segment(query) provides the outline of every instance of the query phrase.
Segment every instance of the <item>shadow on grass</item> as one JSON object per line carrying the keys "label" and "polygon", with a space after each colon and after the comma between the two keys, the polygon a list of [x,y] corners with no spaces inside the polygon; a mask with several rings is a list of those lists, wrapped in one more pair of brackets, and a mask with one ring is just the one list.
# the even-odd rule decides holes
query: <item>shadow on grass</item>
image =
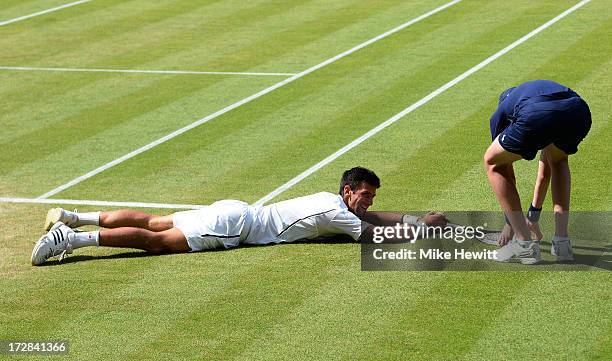
{"label": "shadow on grass", "polygon": [[[77,255],[70,255],[60,262],[59,260],[50,260],[39,266],[41,267],[54,266],[64,264],[68,264],[77,262],[92,261],[115,259],[151,257],[160,257],[179,254],[181,253],[152,253],[145,251],[139,251],[129,250],[131,251],[116,254],[99,256]],[[185,252],[185,254],[192,253],[197,253],[204,252],[208,253],[225,252],[231,251],[235,249],[258,248],[276,246],[287,246],[299,244],[337,244],[356,243],[351,237],[337,237],[336,238],[324,239],[319,239],[307,240],[309,239],[300,240],[288,243],[286,242],[275,244],[256,245],[244,244],[228,249],[215,249],[196,252]]]}
{"label": "shadow on grass", "polygon": [[[575,264],[576,265],[584,265],[611,271],[612,269],[612,244],[601,247],[586,246],[576,245],[572,245],[574,253],[574,260],[570,262],[541,261],[538,265],[564,264],[569,265]],[[542,242],[542,245],[547,246],[541,249],[542,252],[550,252],[550,248],[551,244],[547,242]],[[586,254],[580,251],[590,252],[592,254]]]}
{"label": "shadow on grass", "polygon": [[51,260],[44,263],[39,267],[55,266],[59,265],[85,261],[94,261],[98,260],[119,259],[130,258],[153,257],[169,255],[171,253],[165,254],[156,254],[143,251],[128,251],[130,252],[119,253],[110,255],[96,256],[81,255],[67,256],[63,261],[55,260]]}
{"label": "shadow on grass", "polygon": [[[612,252],[612,245],[607,245],[603,247],[596,247],[574,246],[574,251],[579,250],[583,250],[589,252],[597,252],[601,254],[584,254],[574,252],[574,262],[559,262],[543,260],[535,266],[568,265],[581,265],[612,271],[612,255],[606,254]],[[161,257],[178,253],[166,253],[160,254],[143,251],[131,251],[116,254],[99,256],[77,255],[68,257],[62,261],[55,260],[49,261],[41,265],[42,267],[53,266],[78,262],[117,259],[123,259],[147,257]],[[217,249],[202,251],[207,253],[214,252],[230,252],[235,249],[261,248],[263,247],[282,246],[286,247],[307,244],[317,244],[321,245],[332,244],[352,244],[356,243],[351,237],[336,237],[335,238],[317,239],[310,240],[306,239],[288,243],[284,243],[260,245],[249,245],[245,244],[229,249]],[[550,252],[550,243],[542,242],[542,252]],[[573,268],[567,270],[576,270]],[[192,253],[200,253],[198,252],[189,252]]]}
{"label": "shadow on grass", "polygon": [[[608,256],[584,255],[574,253],[574,261],[560,262],[550,261],[544,260],[540,262],[534,266],[561,265],[583,265],[610,271],[612,271],[612,256]],[[568,269],[569,272],[575,269]]]}

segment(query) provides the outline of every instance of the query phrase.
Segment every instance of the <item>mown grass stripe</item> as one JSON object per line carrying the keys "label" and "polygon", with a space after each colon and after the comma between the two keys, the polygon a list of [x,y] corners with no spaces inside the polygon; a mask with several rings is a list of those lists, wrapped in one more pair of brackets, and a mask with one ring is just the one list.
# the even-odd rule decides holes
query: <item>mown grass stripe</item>
{"label": "mown grass stripe", "polygon": [[[282,358],[283,351],[287,349],[293,350],[292,358],[297,360],[310,359],[363,359],[357,355],[370,354],[366,358],[385,359],[378,352],[392,349],[385,346],[384,340],[397,341],[396,347],[404,349],[409,340],[414,337],[415,330],[410,328],[396,329],[391,334],[385,333],[385,327],[394,325],[394,321],[401,313],[410,313],[419,301],[427,298],[430,291],[447,276],[442,273],[393,272],[353,272],[359,268],[358,259],[353,258],[352,264],[337,266],[334,277],[329,279],[319,290],[310,297],[283,322],[262,332],[254,342],[237,357],[238,360],[261,360]],[[328,252],[333,255],[333,249]]]}
{"label": "mown grass stripe", "polygon": [[[65,158],[67,154],[70,157],[71,152],[67,152],[65,147],[59,148],[49,149],[49,145],[53,143],[48,140],[53,139],[52,134],[61,139],[71,139],[67,142],[73,144],[70,148],[75,150],[71,154],[80,154],[84,148],[91,149],[89,153],[104,154],[105,156],[88,157],[86,169],[114,158],[130,149],[125,147],[128,142],[123,142],[124,147],[115,147],[114,145],[107,147],[116,151],[112,154],[94,152],[93,148],[100,147],[98,143],[110,144],[116,133],[111,130],[97,133],[100,134],[108,134],[108,138],[102,137],[90,137],[92,130],[86,129],[81,135],[81,124],[84,119],[88,119],[88,124],[92,124],[91,128],[99,129],[98,123],[102,124],[108,129],[120,129],[126,122],[125,118],[117,120],[112,119],[111,122],[115,127],[108,127],[109,123],[103,117],[113,114],[114,109],[118,107],[114,104],[109,111],[110,104],[114,103],[113,99],[120,99],[123,104],[139,103],[143,99],[129,99],[125,94],[120,91],[113,92],[112,97],[108,99],[104,99],[109,90],[120,85],[115,82],[96,82],[92,84],[83,82],[86,78],[74,88],[74,77],[64,77],[60,80],[55,77],[49,77],[53,80],[53,84],[43,87],[40,86],[26,89],[18,89],[20,94],[29,94],[31,99],[42,99],[50,105],[41,109],[37,107],[37,116],[32,118],[32,120],[38,120],[39,128],[43,128],[29,135],[25,134],[28,129],[23,127],[23,119],[28,117],[27,111],[31,109],[29,102],[25,101],[20,102],[23,108],[23,112],[13,113],[6,115],[14,120],[13,128],[19,128],[14,131],[6,132],[5,136],[15,138],[20,135],[24,136],[17,141],[13,141],[8,146],[18,150],[21,143],[32,143],[39,151],[32,152],[31,149],[23,154],[7,159],[4,163],[8,165],[15,164],[20,168],[5,177],[10,180],[25,177],[29,177],[31,173],[41,174],[40,170],[51,169],[50,165],[58,162],[58,160]],[[332,21],[337,16],[354,16],[361,22],[372,17],[372,11],[378,11],[381,7],[371,7],[360,4],[358,7],[343,6],[329,13],[325,13],[318,17],[325,25],[322,27],[324,36],[332,36],[326,32],[334,33],[349,26],[354,29],[354,22],[338,22]],[[63,177],[59,177],[56,175],[48,175],[47,184],[65,182],[68,177],[80,173],[75,163],[70,163]],[[55,105],[60,102],[65,102],[72,105],[71,95],[77,97],[78,101],[75,100],[76,105],[61,114],[46,112],[47,107],[51,112],[58,108]],[[293,33],[299,33],[304,30],[304,25],[298,21],[299,26],[288,31],[283,30],[279,35],[283,44],[288,40]],[[53,92],[62,92],[62,89],[71,89],[69,93],[63,94],[61,98],[56,100],[53,94],[48,95],[42,94],[48,91],[45,89],[53,89]],[[168,118],[173,119],[178,117],[171,114],[159,114],[155,109],[156,114],[146,114],[154,120]],[[33,193],[27,191],[17,192],[12,190],[0,192],[0,194],[11,194],[21,196],[29,196]],[[162,135],[168,131],[158,133],[146,138],[141,144]],[[98,103],[102,102],[103,106],[89,107],[83,106],[89,102],[93,102]],[[30,189],[40,189],[35,192],[41,192],[48,186],[39,185]],[[274,22],[266,22],[265,24],[255,23],[249,26],[277,24]],[[165,129],[171,129],[177,126],[169,127],[169,122],[164,122]],[[32,159],[32,157],[39,157],[33,162],[23,162],[23,160]],[[153,86],[160,87],[165,90],[167,85],[154,84]],[[193,117],[185,117],[188,119],[198,119],[202,112]],[[249,93],[240,93],[240,96],[229,100],[233,101],[237,98],[247,95]],[[307,28],[313,27],[312,20],[308,20],[308,24]],[[96,86],[104,89],[99,92],[94,91]],[[13,162],[11,159],[22,159],[18,164]],[[210,93],[218,93],[219,85]],[[146,135],[151,134],[155,127],[152,126]],[[128,78],[129,81],[137,82],[138,78]],[[178,86],[175,93],[180,95],[180,89]],[[23,81],[24,84],[32,84],[32,81]],[[318,37],[308,36],[309,41]],[[304,17],[309,19],[318,13]],[[256,49],[252,49],[254,54],[259,54]],[[82,111],[77,111],[83,107],[87,110]],[[186,57],[193,56],[187,52]],[[389,3],[381,8],[386,9]],[[134,124],[133,118],[128,121]],[[42,180],[42,177],[37,177],[36,180]],[[279,46],[279,50],[287,47]],[[258,59],[254,58],[255,63],[258,63]],[[128,83],[124,86],[129,87],[131,83]],[[309,5],[305,10],[311,10]],[[31,94],[32,91],[39,95]],[[88,93],[91,96],[83,96]],[[85,89],[80,87],[86,85]],[[120,141],[114,139],[115,143]],[[277,39],[277,35],[272,35]],[[137,83],[138,87],[142,83]],[[129,106],[131,111],[133,106]],[[73,139],[77,139],[77,144]],[[112,199],[112,194],[108,196]],[[261,47],[266,44],[260,44]],[[291,50],[295,47],[289,47]],[[122,86],[119,90],[123,90]],[[202,93],[204,89],[199,92]]]}
{"label": "mown grass stripe", "polygon": [[[314,77],[305,78],[297,83],[258,101],[257,106],[238,109],[220,122],[211,123],[205,129],[195,130],[182,137],[180,142],[170,142],[156,150],[115,168],[114,170],[71,189],[71,197],[87,197],[89,189],[102,187],[113,178],[136,178],[140,180],[156,178],[156,169],[173,168],[188,168],[197,163],[204,161],[207,167],[199,170],[198,186],[193,185],[194,192],[173,188],[173,184],[184,184],[184,180],[166,183],[169,193],[188,198],[193,197],[208,197],[192,200],[206,203],[225,197],[239,197],[250,201],[255,196],[250,189],[266,189],[274,177],[267,173],[248,178],[252,188],[233,186],[247,174],[259,174],[273,163],[275,172],[282,173],[279,169],[300,163],[322,147],[333,147],[339,136],[348,136],[367,130],[371,121],[369,116],[359,113],[363,109],[373,114],[377,108],[382,112],[390,112],[389,104],[394,106],[395,98],[406,94],[395,94],[385,97],[383,87],[372,81],[367,82],[368,88],[356,97],[351,94],[353,85],[364,86],[366,75],[372,76],[372,70],[361,54],[324,69]],[[433,27],[438,36],[426,36],[432,27],[428,22],[424,22],[407,32],[396,35],[390,45],[387,40],[364,51],[370,55],[378,54],[379,50],[394,49],[396,44],[402,44],[399,49],[405,50],[419,48],[432,37],[440,41],[440,36],[455,28],[451,25],[444,25],[449,18],[459,24],[478,18],[479,6],[466,3],[451,12],[445,12]],[[244,153],[219,151],[223,149],[231,149],[240,143],[248,157],[244,158]],[[346,62],[365,63],[364,68],[346,68]],[[442,50],[445,57],[452,60],[454,55]],[[367,99],[371,95],[380,95],[379,101]],[[456,11],[463,15],[470,14],[470,18],[456,17]],[[400,53],[395,55],[396,61],[407,55]],[[457,72],[450,72],[444,81]],[[421,90],[412,88],[409,94]],[[404,107],[400,100],[396,108]],[[390,67],[389,73],[393,73],[396,68]],[[172,158],[159,155],[173,154]],[[488,16],[490,10],[479,16]],[[418,79],[413,83],[421,83],[423,79]],[[455,64],[458,72],[463,69]],[[153,192],[150,200],[155,201]],[[291,156],[291,163],[285,160]],[[147,166],[154,163],[155,167]]]}
{"label": "mown grass stripe", "polygon": [[[159,36],[151,36],[155,29],[166,28],[165,22],[209,6],[207,2],[201,2],[197,8],[178,1],[159,3],[127,1],[129,2],[100,2],[92,3],[92,13],[82,14],[73,19],[69,23],[46,27],[28,29],[21,32],[0,37],[0,45],[13,50],[3,56],[3,65],[19,64],[31,66],[58,65],[66,68],[74,61],[81,67],[109,67],[111,55],[137,47],[155,48],[164,39]],[[29,92],[48,84],[47,78],[36,81],[23,82],[19,87],[13,86],[0,93],[4,96]],[[76,85],[63,79],[64,83],[55,86],[60,92],[64,89],[75,89]],[[121,64],[116,67],[132,68],[142,64],[142,58],[130,64]],[[139,33],[143,34],[132,40],[131,37]],[[138,21],[133,17],[138,10]],[[210,20],[206,16],[202,21]],[[174,33],[170,28],[167,32]]]}
{"label": "mown grass stripe", "polygon": [[[50,107],[52,113],[48,118],[45,110],[37,112],[40,122],[35,130],[41,139],[24,138],[24,142],[14,142],[15,138],[24,135],[8,132],[2,135],[13,139],[7,147],[13,152],[33,161],[17,164],[14,158],[5,158],[6,153],[0,155],[7,167],[13,167],[13,171],[0,174],[0,195],[10,195],[16,197],[29,197],[47,190],[50,184],[59,184],[81,173],[84,168],[92,168],[133,149],[135,141],[142,144],[163,135],[200,117],[203,112],[212,112],[278,81],[269,77],[258,77],[245,83],[244,78],[230,77],[216,77],[202,81],[198,79],[157,83],[162,89],[151,88],[155,95],[150,97],[139,95],[148,93],[143,88],[154,83],[146,80],[132,79],[127,84],[110,82],[98,99],[93,89],[87,89],[85,94],[75,94],[76,99],[64,98],[68,105],[76,104],[77,109],[70,109],[64,114]],[[149,201],[136,191],[134,199],[125,198],[125,192],[119,195],[115,192],[125,188],[112,186],[97,199],[112,200],[117,195],[122,200]],[[155,100],[161,91],[171,98],[156,104]],[[56,116],[66,121],[54,127],[47,126],[53,124]],[[22,152],[28,147],[41,150],[32,154]],[[55,147],[57,139],[66,140],[66,146]],[[111,114],[119,114],[118,121],[105,119]],[[191,94],[180,93],[200,84]],[[66,198],[88,199],[92,197],[90,193],[82,197],[61,197]],[[141,101],[145,111],[137,111]],[[166,176],[176,172],[171,169],[167,169]],[[39,132],[41,128],[48,128],[48,133]],[[177,200],[173,203],[194,203]],[[91,101],[90,105],[81,107],[81,99],[84,105]],[[28,179],[27,185],[19,179]],[[139,105],[135,107],[133,101],[138,101]],[[142,91],[132,95],[138,88]],[[120,105],[127,108],[116,109]]]}
{"label": "mown grass stripe", "polygon": [[[111,22],[103,22],[101,26],[93,26],[88,23],[76,34],[63,35],[65,31],[58,31],[58,36],[49,39],[52,45],[63,49],[59,55],[52,51],[50,56],[40,56],[35,59],[36,63],[51,64],[57,63],[64,64],[67,57],[80,65],[128,67],[172,67],[182,63],[184,68],[204,66],[221,70],[228,67],[234,70],[247,71],[259,64],[301,45],[301,42],[291,41],[295,36],[294,32],[303,26],[302,22],[314,15],[299,17],[293,14],[302,11],[314,11],[307,6],[310,2],[300,3],[305,9],[297,9],[298,3],[286,2],[281,4],[266,2],[251,2],[238,8],[213,4],[201,4],[194,8],[192,4],[171,3],[166,6],[143,10],[140,16],[149,20],[135,23],[132,17],[113,17]],[[30,81],[22,87],[10,87],[14,92],[21,94],[40,89],[39,83]],[[41,46],[35,43],[32,50],[21,50],[24,54],[17,57],[21,63],[30,62],[26,55],[37,54]],[[256,32],[257,36],[244,36],[251,28],[259,28],[272,30]],[[326,17],[334,19],[334,11],[319,16],[323,22]],[[200,33],[204,40],[199,37],[186,37],[185,32]],[[117,8],[117,12],[130,14],[131,8]],[[283,33],[294,34],[292,39],[279,38]],[[195,22],[192,18],[193,14],[203,14]],[[65,82],[55,87],[66,88],[70,82]],[[66,43],[58,43],[57,38],[71,40]],[[343,25],[345,24],[327,20],[327,24]],[[228,26],[211,26],[217,23],[226,23]],[[319,32],[309,31],[317,36]],[[159,28],[168,30],[160,32]]]}
{"label": "mown grass stripe", "polygon": [[[515,297],[499,310],[498,316],[490,320],[480,338],[471,343],[471,349],[464,355],[465,359],[505,360],[510,356],[515,359],[550,360],[551,355],[563,355],[564,359],[575,360],[587,359],[592,347],[598,345],[602,336],[609,335],[611,321],[608,316],[612,311],[609,288],[600,287],[610,281],[610,272],[551,272],[539,274]],[[536,339],[539,347],[529,347]]]}
{"label": "mown grass stripe", "polygon": [[[153,339],[186,315],[205,306],[216,307],[215,299],[236,280],[244,279],[260,264],[270,264],[269,259],[274,256],[274,252],[252,254],[248,263],[230,253],[220,254],[216,252],[152,257],[140,252],[107,251],[105,256],[92,249],[84,249],[60,265],[53,261],[49,266],[36,269],[12,278],[11,292],[7,283],[1,282],[9,295],[0,300],[4,310],[20,309],[1,319],[0,323],[13,323],[14,327],[1,327],[0,336],[9,337],[4,330],[11,331],[10,337],[45,337],[50,338],[70,335],[72,340],[71,356],[80,359],[116,358],[136,350],[143,340]],[[40,307],[41,300],[55,300],[60,297],[65,300],[79,300],[78,304],[71,303],[68,315],[62,312],[55,312],[42,318],[25,316]],[[106,282],[100,275],[111,274],[122,272],[124,277],[114,276]],[[29,297],[33,288],[44,288],[44,292],[37,293],[37,297]],[[201,292],[192,293],[194,286],[202,287]],[[19,289],[18,284],[28,283],[28,287]],[[17,306],[25,300],[30,307]],[[138,330],[139,337],[132,337],[134,329]],[[123,345],[120,347],[108,347],[111,345]],[[18,326],[16,320],[23,320]]]}
{"label": "mown grass stripe", "polygon": [[[291,13],[297,9],[291,6],[287,8],[274,6],[270,4],[263,4],[255,7],[251,6],[217,16],[214,9],[205,12],[206,7],[192,11],[205,15],[194,29],[186,28],[196,32],[206,32],[206,41],[200,41],[197,37],[189,41],[185,40],[184,29],[172,25],[185,18],[185,14],[177,13],[175,9],[160,9],[153,14],[163,13],[171,18],[163,22],[158,21],[143,27],[130,27],[116,20],[112,22],[112,29],[99,29],[98,34],[105,34],[118,28],[127,27],[125,33],[129,34],[86,43],[100,49],[112,48],[110,56],[95,55],[96,62],[100,64],[119,63],[123,66],[130,64],[134,67],[145,67],[144,63],[188,63],[184,59],[198,59],[198,67],[203,66],[218,68],[227,67],[227,63],[234,59],[239,59],[238,70],[255,67],[271,58],[282,58],[284,53],[303,46],[305,42],[313,42],[328,31],[332,32],[351,23],[336,22],[337,12],[341,10],[342,14],[358,11],[354,16],[358,19],[367,15],[370,8],[345,6],[316,16],[322,10],[315,6],[316,12],[309,6],[299,10],[308,12],[308,16],[298,17]],[[1,93],[15,105],[11,114],[23,124],[23,119],[16,114],[15,109],[31,110],[32,106],[30,99],[53,99],[55,94],[60,94],[69,99],[70,94],[80,94],[95,87],[108,88],[116,83],[87,81],[90,78],[69,78],[59,75],[37,79],[30,77],[13,81],[7,88],[13,91]],[[255,27],[270,28],[275,31],[263,31],[254,39],[254,43],[246,43],[243,50],[243,42],[253,38],[240,35]],[[90,53],[91,49],[80,47],[77,52],[62,51],[61,56],[75,61],[79,55]],[[225,27],[215,27],[208,29],[212,22],[227,22],[232,29],[229,33]],[[295,35],[303,32],[312,33],[305,41],[294,41]],[[149,33],[167,27],[171,30],[163,32],[163,36],[150,37]],[[220,60],[212,65],[208,64],[209,54],[219,54]],[[267,14],[263,19],[256,16],[246,17],[247,12],[262,13]],[[313,25],[312,17],[319,19],[318,28]],[[138,46],[124,48],[136,41]],[[46,62],[56,62],[56,60],[44,58]],[[67,45],[73,46],[80,41],[74,41]],[[245,19],[247,21],[239,22],[233,18]],[[308,19],[308,27],[304,22],[300,19]],[[311,27],[322,30],[312,32]],[[281,22],[273,18],[279,18],[286,19]],[[93,100],[102,98],[91,95]],[[79,31],[79,37],[83,36],[83,31]],[[125,8],[116,11],[126,12]],[[115,43],[120,46],[110,46]],[[135,52],[134,48],[142,50]],[[50,95],[48,89],[53,89]],[[278,46],[270,45],[280,43]],[[87,63],[88,59],[81,62]]]}
{"label": "mown grass stripe", "polygon": [[[5,167],[5,172],[11,172],[26,163],[32,162],[53,152],[62,150],[48,146],[60,140],[64,148],[95,136],[109,128],[123,124],[129,120],[145,113],[151,112],[174,102],[180,98],[196,93],[213,84],[222,81],[223,77],[215,77],[211,79],[184,79],[177,75],[158,79],[142,88],[136,86],[128,96],[124,96],[117,99],[109,99],[70,116],[62,120],[61,125],[56,123],[48,123],[34,131],[13,139],[8,143],[17,145],[24,144],[31,144],[26,148],[15,147],[12,154],[1,154],[0,159]],[[84,122],[83,119],[89,119],[103,114],[106,120],[102,122]]]}
{"label": "mown grass stripe", "polygon": [[461,1],[462,0],[453,0],[403,24],[331,58],[259,92],[241,100],[201,119],[171,133],[110,162],[51,190],[38,197],[42,199],[48,198],[102,172],[155,147],[211,120],[234,109],[250,102],[283,86],[332,63],[357,51],[373,43],[404,29],[405,28],[439,12]]}
{"label": "mown grass stripe", "polygon": [[[357,358],[366,358],[372,354],[378,359],[402,359],[409,354],[411,359],[444,360],[457,360],[469,349],[472,342],[481,336],[492,318],[498,314],[498,309],[507,305],[510,300],[520,297],[524,288],[535,278],[541,277],[541,273],[520,272],[512,273],[504,273],[507,283],[501,285],[497,282],[501,274],[489,272],[445,272],[441,272],[424,295],[406,306],[389,308],[378,307],[389,322],[376,328],[378,337],[354,352]],[[426,280],[433,277],[428,273],[417,272],[418,276]],[[410,292],[415,288],[421,286],[409,283],[405,292]],[[387,288],[394,285],[387,282]],[[392,347],[398,343],[401,347]],[[399,294],[393,298],[401,298]]]}
{"label": "mown grass stripe", "polygon": [[[130,359],[148,358],[153,353],[161,356],[172,352],[170,340],[178,338],[199,347],[181,350],[176,355],[176,359],[230,359],[258,340],[261,334],[292,317],[293,313],[313,296],[319,293],[319,289],[325,285],[328,279],[335,276],[330,270],[334,266],[324,263],[316,246],[303,244],[290,247],[283,245],[267,247],[258,247],[239,250],[240,256],[249,259],[251,254],[270,254],[265,261],[252,262],[253,267],[247,272],[229,282],[224,290],[219,292],[200,308],[186,312],[172,324],[167,325],[167,329],[144,342],[130,354]],[[226,340],[231,340],[231,347],[227,345]],[[300,277],[295,277],[295,272],[299,272]]]}

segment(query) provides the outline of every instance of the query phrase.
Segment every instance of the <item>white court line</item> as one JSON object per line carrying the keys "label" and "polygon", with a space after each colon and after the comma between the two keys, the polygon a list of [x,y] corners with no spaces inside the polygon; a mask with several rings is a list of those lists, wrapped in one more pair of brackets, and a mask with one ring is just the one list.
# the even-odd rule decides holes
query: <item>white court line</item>
{"label": "white court line", "polygon": [[46,199],[104,171],[133,157],[151,149],[156,146],[174,138],[190,130],[238,107],[254,100],[319,69],[357,51],[373,43],[397,32],[445,9],[460,2],[462,0],[454,0],[409,21],[397,27],[358,45],[346,51],[295,75],[271,86],[259,92],[241,100],[184,127],[112,161],[66,183],[38,197],[40,199]]}
{"label": "white court line", "polygon": [[82,205],[110,207],[148,208],[175,209],[193,209],[202,208],[204,205],[175,204],[157,203],[128,202],[114,201],[84,200],[60,199],[38,199],[24,198],[0,197],[0,203],[21,203],[44,204]]}
{"label": "white court line", "polygon": [[28,19],[34,17],[63,9],[74,6],[92,1],[93,0],[83,0],[70,3],[66,4],[56,7],[41,11],[27,15],[12,19],[0,22],[0,26],[8,25],[9,24]]}
{"label": "white court line", "polygon": [[495,60],[550,26],[571,13],[588,3],[591,0],[584,0],[517,40],[483,61],[429,94],[379,125],[369,131],[324,159],[271,192],[254,203],[254,205],[262,205],[290,188],[318,170],[322,168],[342,155],[376,134],[387,127],[428,102],[445,91],[486,66]]}
{"label": "white court line", "polygon": [[91,72],[114,73],[133,73],[156,74],[167,74],[210,75],[234,75],[257,76],[292,76],[296,73],[275,73],[253,72],[234,72],[200,71],[165,70],[143,70],[121,69],[107,69],[85,68],[61,68],[39,67],[24,67],[0,66],[0,70],[29,71],[39,71],[62,72]]}

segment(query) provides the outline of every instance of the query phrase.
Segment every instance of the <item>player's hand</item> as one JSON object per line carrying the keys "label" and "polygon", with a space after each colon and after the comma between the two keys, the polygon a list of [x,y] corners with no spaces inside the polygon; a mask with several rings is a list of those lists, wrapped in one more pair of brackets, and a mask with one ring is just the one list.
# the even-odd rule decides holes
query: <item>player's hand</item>
{"label": "player's hand", "polygon": [[526,222],[529,229],[534,240],[541,241],[543,237],[543,235],[540,229],[539,224],[538,222],[533,222],[526,218]]}
{"label": "player's hand", "polygon": [[508,244],[513,237],[514,236],[514,232],[512,228],[509,224],[506,223],[503,228],[501,232],[500,236],[498,240],[498,244],[500,247],[505,245]]}
{"label": "player's hand", "polygon": [[424,223],[428,226],[438,226],[442,227],[446,226],[449,221],[448,220],[444,214],[440,212],[429,212],[424,216],[420,218],[420,221]]}

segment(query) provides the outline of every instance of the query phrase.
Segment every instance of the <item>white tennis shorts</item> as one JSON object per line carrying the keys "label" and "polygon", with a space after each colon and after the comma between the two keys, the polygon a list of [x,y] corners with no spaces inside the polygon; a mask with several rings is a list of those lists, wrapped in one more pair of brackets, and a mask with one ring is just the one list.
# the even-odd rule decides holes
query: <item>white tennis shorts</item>
{"label": "white tennis shorts", "polygon": [[174,227],[178,228],[186,237],[188,244],[192,251],[200,251],[204,250],[235,247],[243,240],[247,237],[252,221],[251,213],[249,211],[249,205],[245,202],[234,200],[222,200],[200,209],[187,211],[178,212],[173,214],[173,221]]}

